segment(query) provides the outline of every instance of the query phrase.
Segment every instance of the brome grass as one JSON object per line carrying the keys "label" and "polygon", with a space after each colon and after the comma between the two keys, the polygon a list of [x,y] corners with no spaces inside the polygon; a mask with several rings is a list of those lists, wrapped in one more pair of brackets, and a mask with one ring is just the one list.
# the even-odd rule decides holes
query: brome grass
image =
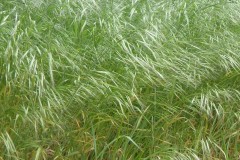
{"label": "brome grass", "polygon": [[215,0],[211,1],[203,0],[133,0],[129,1],[125,0],[0,0],[0,133],[0,159],[84,159],[93,159],[98,160],[111,159],[132,160],[139,159],[146,160],[150,159],[155,160],[208,160],[217,159],[236,160],[240,155],[240,46],[240,1]]}

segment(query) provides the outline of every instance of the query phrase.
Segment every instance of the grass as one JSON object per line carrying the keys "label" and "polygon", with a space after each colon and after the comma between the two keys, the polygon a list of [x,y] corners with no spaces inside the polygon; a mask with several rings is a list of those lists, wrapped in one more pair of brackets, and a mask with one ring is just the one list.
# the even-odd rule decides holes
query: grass
{"label": "grass", "polygon": [[50,159],[85,159],[106,160],[110,159],[133,160],[137,159],[148,160],[186,160],[190,159],[201,160],[237,160],[240,155],[240,53],[240,1],[215,0],[211,1],[203,0],[150,0],[103,0],[0,0],[0,159]]}

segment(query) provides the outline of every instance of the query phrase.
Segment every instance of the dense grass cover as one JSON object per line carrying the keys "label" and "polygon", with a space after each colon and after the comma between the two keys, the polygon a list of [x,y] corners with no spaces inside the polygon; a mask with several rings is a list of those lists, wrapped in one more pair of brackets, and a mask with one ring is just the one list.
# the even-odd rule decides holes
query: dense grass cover
{"label": "dense grass cover", "polygon": [[240,150],[240,9],[240,1],[211,0],[62,0],[0,0],[0,159],[69,159],[110,160],[114,159],[129,160],[141,159],[148,160],[211,160],[238,159]]}

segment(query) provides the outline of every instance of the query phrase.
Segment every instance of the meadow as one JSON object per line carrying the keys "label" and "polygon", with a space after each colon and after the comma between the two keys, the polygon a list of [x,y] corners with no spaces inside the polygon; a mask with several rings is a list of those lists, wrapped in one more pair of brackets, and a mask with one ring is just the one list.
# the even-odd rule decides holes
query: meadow
{"label": "meadow", "polygon": [[0,0],[0,160],[122,160],[236,160],[240,158],[240,11],[240,0],[234,0],[128,0]]}

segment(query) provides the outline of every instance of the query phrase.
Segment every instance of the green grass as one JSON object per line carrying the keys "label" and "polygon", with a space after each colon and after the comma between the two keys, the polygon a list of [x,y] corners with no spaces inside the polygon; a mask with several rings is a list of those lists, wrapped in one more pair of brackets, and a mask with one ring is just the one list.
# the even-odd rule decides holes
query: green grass
{"label": "green grass", "polygon": [[214,0],[113,0],[0,0],[0,159],[26,159],[47,160],[58,159],[70,160],[74,159],[105,160],[150,160],[237,160],[240,155],[240,22],[240,1]]}

